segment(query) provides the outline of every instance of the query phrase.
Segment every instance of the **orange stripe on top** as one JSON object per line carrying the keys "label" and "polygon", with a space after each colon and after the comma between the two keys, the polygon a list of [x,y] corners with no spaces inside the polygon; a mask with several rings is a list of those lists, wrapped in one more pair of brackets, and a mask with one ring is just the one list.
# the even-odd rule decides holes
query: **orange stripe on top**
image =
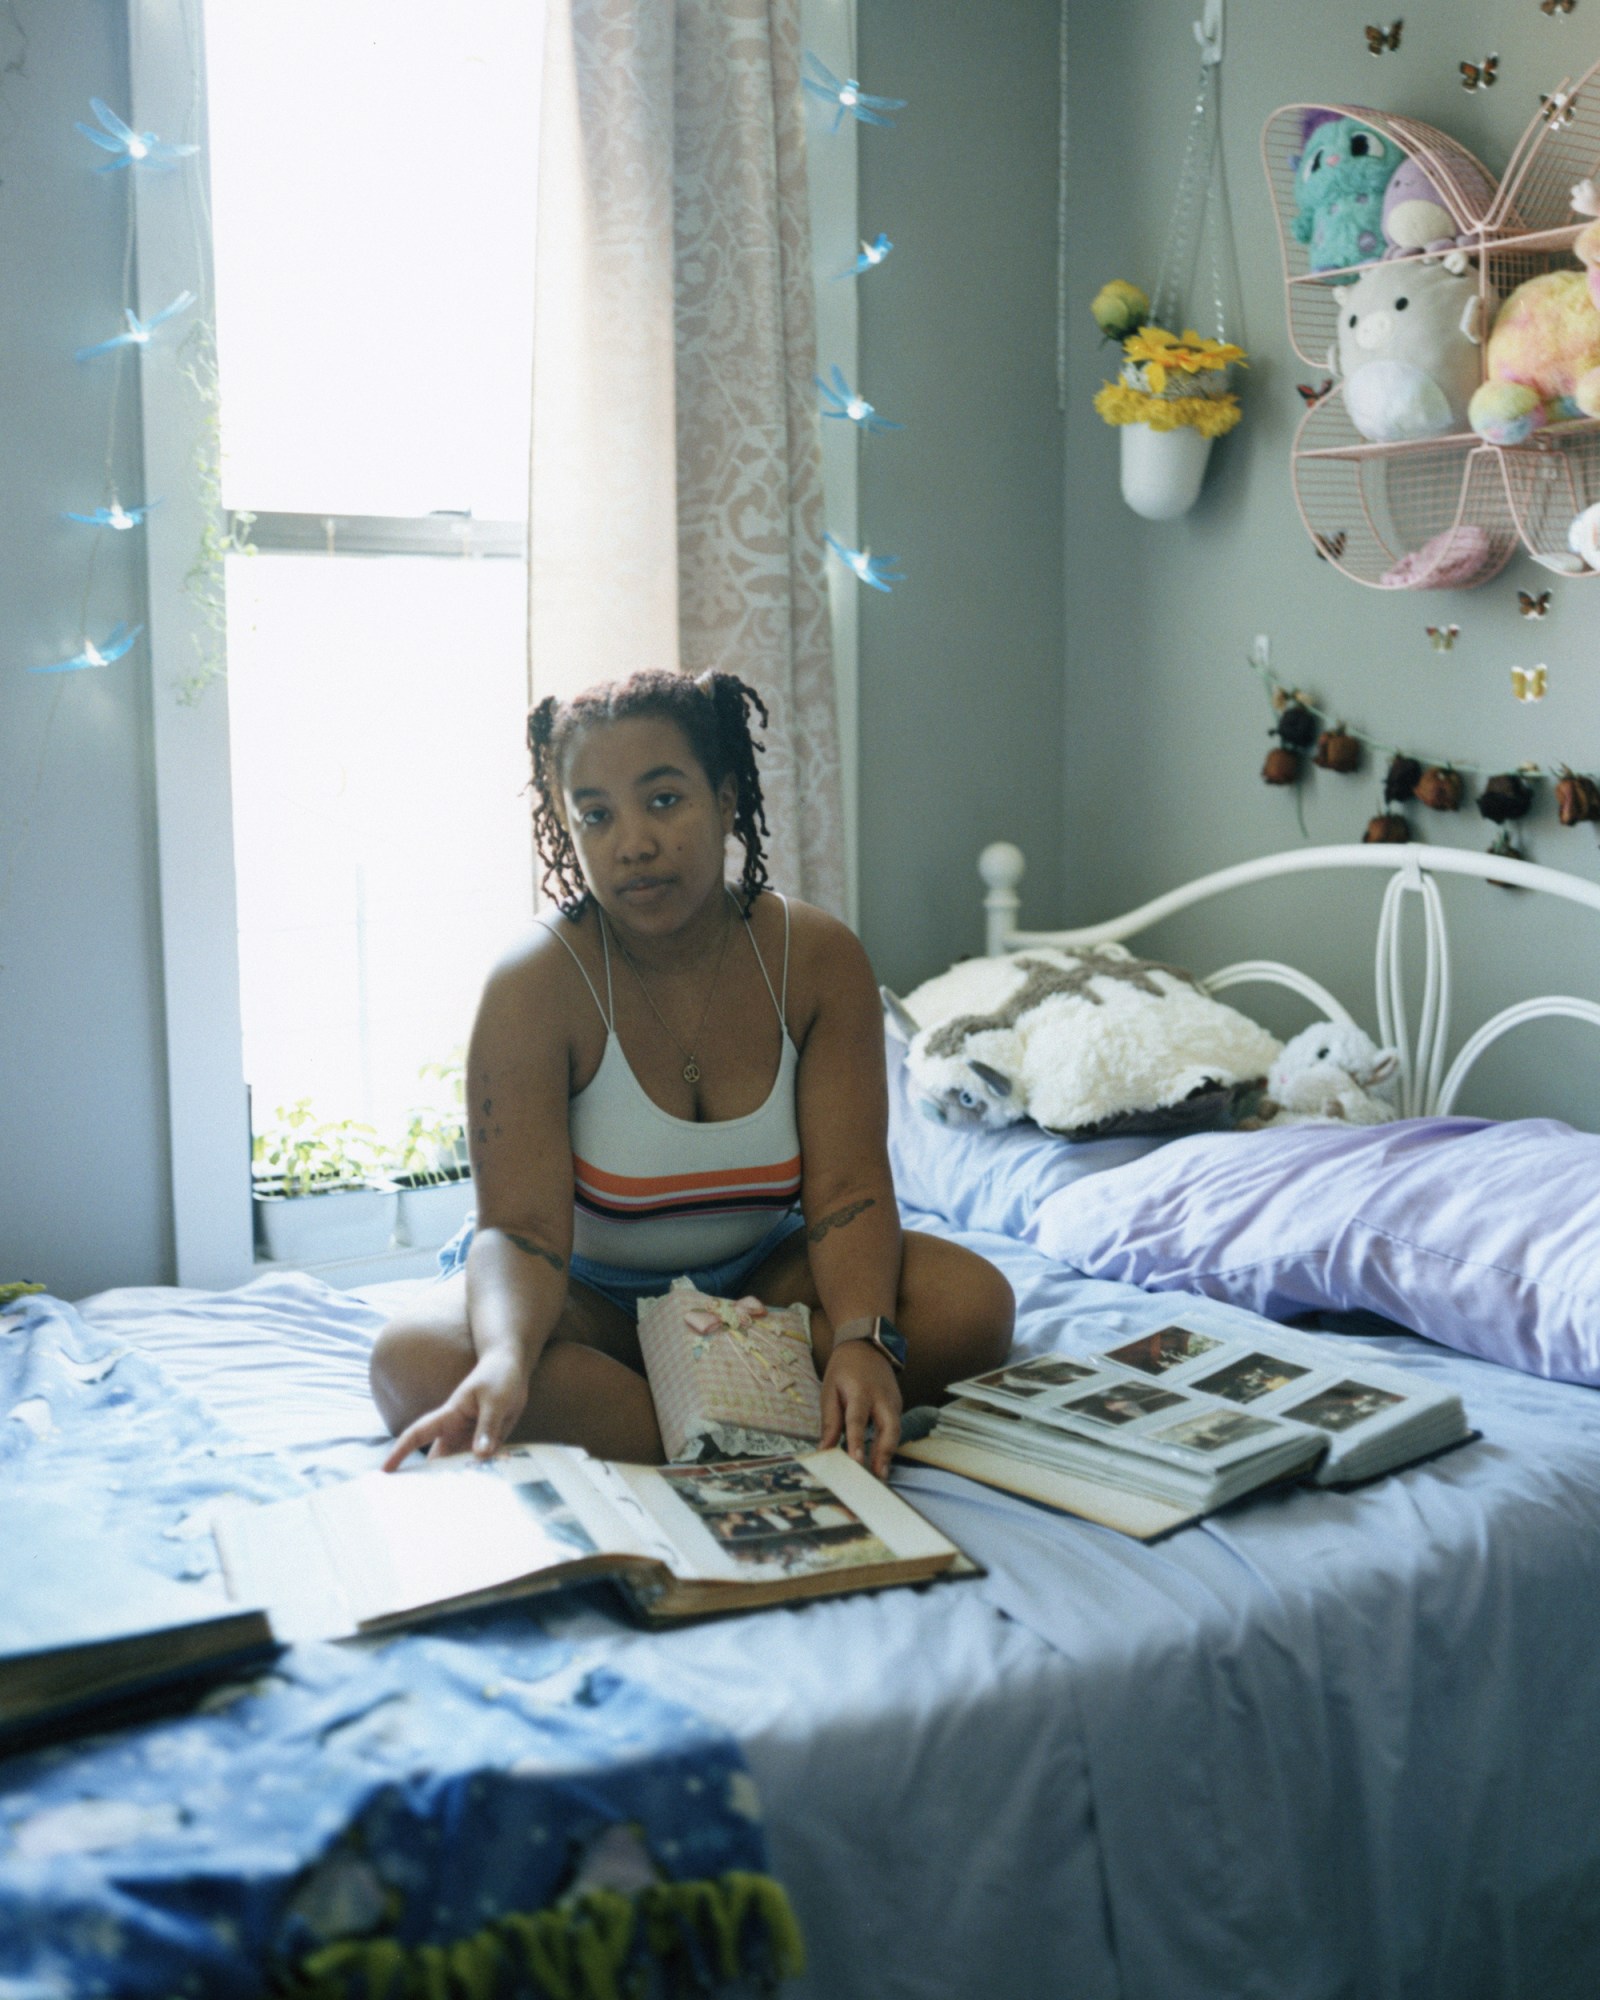
{"label": "orange stripe on top", "polygon": [[767,1166],[734,1167],[680,1175],[633,1176],[607,1172],[573,1154],[575,1178],[595,1191],[618,1197],[640,1200],[699,1191],[733,1193],[799,1185],[801,1175],[801,1155]]}

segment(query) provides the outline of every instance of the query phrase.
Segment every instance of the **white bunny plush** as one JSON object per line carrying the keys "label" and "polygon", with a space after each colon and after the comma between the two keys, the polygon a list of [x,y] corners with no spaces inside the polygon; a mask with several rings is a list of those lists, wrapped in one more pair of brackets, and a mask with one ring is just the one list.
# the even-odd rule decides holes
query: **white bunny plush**
{"label": "white bunny plush", "polygon": [[1284,1045],[1268,1072],[1267,1096],[1276,1111],[1266,1122],[1276,1125],[1326,1120],[1368,1125],[1392,1121],[1399,1114],[1381,1093],[1391,1086],[1399,1067],[1397,1051],[1379,1048],[1363,1031],[1352,1025],[1324,1021],[1307,1028]]}

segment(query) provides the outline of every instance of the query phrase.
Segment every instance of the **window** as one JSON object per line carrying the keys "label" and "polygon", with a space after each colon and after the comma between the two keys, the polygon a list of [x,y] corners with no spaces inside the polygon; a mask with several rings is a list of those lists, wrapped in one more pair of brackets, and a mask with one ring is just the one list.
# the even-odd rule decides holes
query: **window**
{"label": "window", "polygon": [[420,1075],[460,1049],[486,969],[533,909],[532,849],[526,797],[524,593],[540,10],[521,0],[466,0],[449,10],[408,0],[282,0],[269,10],[212,0],[205,18],[223,502],[256,552],[227,559],[228,704],[244,1064],[258,1132],[278,1108],[308,1097],[320,1117],[362,1119],[388,1134],[442,1086]]}

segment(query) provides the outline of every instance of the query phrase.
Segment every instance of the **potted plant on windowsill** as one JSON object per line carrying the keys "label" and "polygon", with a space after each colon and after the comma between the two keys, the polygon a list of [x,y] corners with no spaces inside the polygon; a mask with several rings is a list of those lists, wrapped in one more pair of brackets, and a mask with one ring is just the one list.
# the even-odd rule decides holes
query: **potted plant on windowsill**
{"label": "potted plant on windowsill", "polygon": [[435,1250],[457,1233],[472,1203],[472,1171],[466,1157],[466,1087],[460,1058],[451,1062],[424,1062],[419,1074],[448,1086],[449,1110],[413,1110],[392,1163],[392,1176],[400,1191],[400,1225],[396,1234],[409,1250]]}
{"label": "potted plant on windowsill", "polygon": [[256,1243],[271,1261],[298,1266],[380,1254],[391,1248],[398,1216],[399,1192],[383,1169],[382,1151],[373,1128],[353,1120],[316,1120],[309,1098],[278,1109],[274,1123],[255,1136],[252,1148],[252,1178]]}

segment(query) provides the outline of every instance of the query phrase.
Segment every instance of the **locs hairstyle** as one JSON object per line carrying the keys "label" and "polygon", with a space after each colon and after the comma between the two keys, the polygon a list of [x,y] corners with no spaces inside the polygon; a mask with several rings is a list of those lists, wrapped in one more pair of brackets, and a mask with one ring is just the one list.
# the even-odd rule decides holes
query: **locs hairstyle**
{"label": "locs hairstyle", "polygon": [[527,730],[535,801],[532,818],[537,849],[543,866],[542,886],[569,918],[578,916],[589,896],[560,807],[561,774],[566,751],[577,732],[598,724],[641,717],[659,717],[679,725],[714,792],[730,774],[737,785],[734,831],[746,854],[739,890],[747,911],[768,882],[762,838],[769,833],[755,755],[766,746],[752,737],[752,711],[765,727],[769,712],[756,691],[734,675],[714,671],[697,678],[664,671],[642,671],[625,680],[596,686],[563,703],[548,695],[529,712]]}

